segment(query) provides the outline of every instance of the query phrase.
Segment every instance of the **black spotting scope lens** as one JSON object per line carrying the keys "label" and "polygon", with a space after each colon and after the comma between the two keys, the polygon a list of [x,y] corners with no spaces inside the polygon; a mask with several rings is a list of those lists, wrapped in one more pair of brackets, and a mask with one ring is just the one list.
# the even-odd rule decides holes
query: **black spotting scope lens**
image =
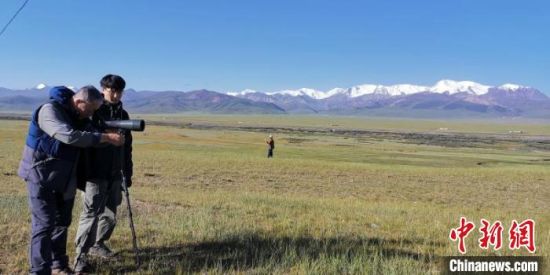
{"label": "black spotting scope lens", "polygon": [[135,131],[144,131],[145,127],[145,121],[143,120],[117,120],[115,121],[105,121],[105,125],[109,128],[113,128],[120,129]]}

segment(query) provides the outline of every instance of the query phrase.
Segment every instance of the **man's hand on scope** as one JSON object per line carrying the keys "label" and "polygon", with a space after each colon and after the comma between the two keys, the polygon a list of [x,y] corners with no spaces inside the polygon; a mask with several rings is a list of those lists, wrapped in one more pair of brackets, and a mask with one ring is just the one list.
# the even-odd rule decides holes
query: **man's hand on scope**
{"label": "man's hand on scope", "polygon": [[116,146],[120,146],[124,144],[125,142],[125,138],[123,134],[117,133],[103,133],[101,136],[101,142],[104,143],[108,143],[112,144]]}

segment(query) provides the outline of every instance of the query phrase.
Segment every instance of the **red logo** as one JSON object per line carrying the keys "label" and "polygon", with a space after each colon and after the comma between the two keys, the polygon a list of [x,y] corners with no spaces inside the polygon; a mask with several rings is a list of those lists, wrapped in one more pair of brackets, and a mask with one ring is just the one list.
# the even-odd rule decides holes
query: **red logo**
{"label": "red logo", "polygon": [[494,250],[499,250],[502,246],[502,235],[503,227],[501,221],[496,221],[493,225],[489,226],[491,224],[486,220],[481,218],[481,222],[483,225],[479,230],[483,236],[479,240],[479,244],[480,248],[484,249],[488,249],[490,245],[494,245]]}
{"label": "red logo", "polygon": [[511,250],[518,249],[524,246],[530,253],[534,253],[536,251],[535,242],[535,223],[532,219],[528,219],[519,224],[518,224],[516,220],[512,220],[512,225],[509,231],[509,238],[510,242],[509,247]]}
{"label": "red logo", "polygon": [[450,233],[450,239],[454,241],[458,240],[459,241],[458,246],[460,253],[464,254],[466,253],[466,249],[465,245],[464,240],[468,235],[475,227],[475,225],[471,222],[467,222],[465,217],[461,217],[460,223],[460,227],[457,228],[453,228]]}
{"label": "red logo", "polygon": [[[513,250],[525,248],[531,253],[536,252],[535,239],[535,223],[531,218],[519,223],[515,220],[513,220],[509,230],[509,249]],[[492,224],[488,221],[484,219],[481,219],[481,227],[478,229],[482,236],[478,240],[479,247],[486,250],[493,246],[493,250],[499,250],[502,246],[502,236],[504,228],[501,222],[497,221]],[[466,217],[461,217],[459,227],[451,229],[449,237],[454,242],[458,241],[458,249],[461,254],[465,254],[466,252],[465,240],[475,227],[475,223],[467,221]]]}

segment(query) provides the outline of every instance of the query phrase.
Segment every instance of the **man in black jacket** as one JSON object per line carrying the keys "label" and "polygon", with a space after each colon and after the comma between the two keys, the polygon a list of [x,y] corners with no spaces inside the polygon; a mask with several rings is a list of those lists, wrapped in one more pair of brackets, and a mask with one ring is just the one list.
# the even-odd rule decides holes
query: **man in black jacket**
{"label": "man in black jacket", "polygon": [[[116,225],[116,211],[122,200],[121,176],[121,169],[124,170],[127,184],[130,188],[133,170],[132,155],[132,136],[130,131],[125,132],[125,145],[120,147],[111,146],[89,149],[87,153],[87,165],[91,166],[86,176],[83,207],[79,222],[79,226],[76,237],[76,254],[82,253],[76,268],[75,272],[85,272],[88,266],[86,255],[98,256],[104,258],[112,258],[114,254],[105,243],[110,237]],[[101,121],[118,120],[129,120],[129,114],[123,109],[121,100],[126,83],[122,77],[109,74],[102,78],[100,83],[103,91],[104,103],[94,114],[92,119],[95,125],[101,125]]]}

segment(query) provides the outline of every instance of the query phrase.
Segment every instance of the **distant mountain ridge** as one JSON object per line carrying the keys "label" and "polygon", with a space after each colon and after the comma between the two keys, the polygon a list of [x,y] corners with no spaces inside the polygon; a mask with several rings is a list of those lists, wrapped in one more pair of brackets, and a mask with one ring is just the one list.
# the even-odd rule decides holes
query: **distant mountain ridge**
{"label": "distant mountain ridge", "polygon": [[[315,99],[323,99],[338,95],[345,95],[349,97],[358,97],[371,94],[375,94],[387,96],[396,96],[409,95],[422,92],[455,94],[456,93],[465,93],[479,95],[487,94],[490,89],[496,89],[512,91],[531,88],[530,87],[513,84],[506,84],[496,87],[485,85],[471,81],[456,81],[447,79],[438,81],[434,86],[424,86],[409,84],[400,84],[388,86],[373,84],[364,84],[355,86],[348,88],[336,88],[326,91],[326,92],[308,88],[303,88],[295,90],[284,90],[272,92],[267,92],[264,94],[273,95],[278,94],[282,95],[301,96],[305,95]],[[240,92],[230,92],[229,95],[236,96],[241,96],[259,92],[251,89],[247,89]]]}
{"label": "distant mountain ridge", "polygon": [[[285,114],[285,110],[272,103],[258,102],[246,99],[231,96],[221,93],[205,90],[199,90],[186,92],[172,91],[157,92],[149,91],[142,91],[138,92],[132,89],[126,89],[123,100],[125,108],[132,112],[143,113],[169,113],[192,112],[199,112],[221,114]],[[12,90],[0,87],[0,111],[30,111],[48,100],[48,92],[51,87],[45,86],[40,86],[40,89],[36,88],[20,90]]]}
{"label": "distant mountain ridge", "polygon": [[414,116],[418,113],[429,116],[431,110],[435,116],[533,116],[537,117],[550,115],[550,98],[535,88],[513,84],[505,84],[493,87],[470,81],[441,80],[431,87],[407,84],[403,84],[388,86],[368,84],[360,85],[348,88],[335,88],[325,92],[306,88],[263,93],[248,89],[240,92],[228,93],[234,96],[262,102],[271,102],[291,113],[332,113],[358,115],[385,115]]}
{"label": "distant mountain ridge", "polygon": [[[407,117],[486,117],[497,116],[546,117],[550,116],[550,98],[535,88],[513,84],[506,84],[494,87],[470,81],[441,80],[432,86],[423,86],[408,84],[403,84],[388,86],[367,84],[346,88],[337,88],[326,91],[322,91],[306,88],[295,90],[285,90],[273,92],[261,92],[249,90],[227,94],[208,90],[195,90],[186,92],[176,91],[136,91],[132,89],[126,90],[123,101],[128,110],[135,113],[182,113],[189,112],[223,114],[324,114],[402,116]],[[0,111],[29,111],[47,100],[50,87],[44,84],[40,84],[31,89],[15,90],[0,87]]]}

